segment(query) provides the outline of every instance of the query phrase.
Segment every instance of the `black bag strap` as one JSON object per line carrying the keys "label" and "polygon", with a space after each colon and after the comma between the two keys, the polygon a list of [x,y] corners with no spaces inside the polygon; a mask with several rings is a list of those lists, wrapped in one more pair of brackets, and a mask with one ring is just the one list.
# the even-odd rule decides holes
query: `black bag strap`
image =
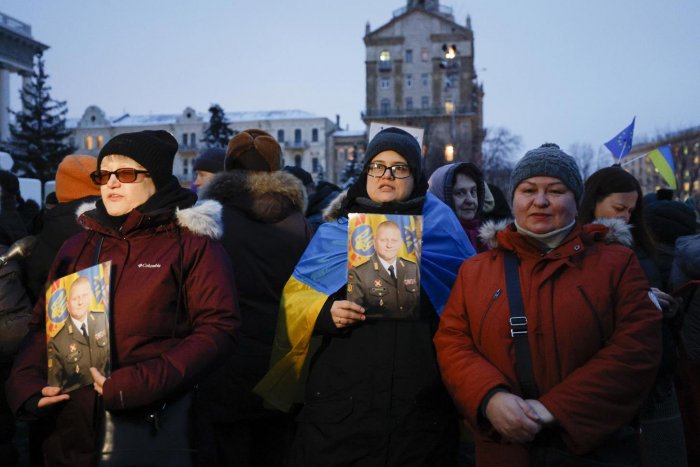
{"label": "black bag strap", "polygon": [[527,319],[525,315],[518,269],[518,259],[512,252],[506,251],[504,255],[505,276],[509,302],[511,335],[514,341],[516,358],[516,371],[524,397],[528,399],[535,399],[539,397],[539,391],[534,376],[531,354],[528,339]]}

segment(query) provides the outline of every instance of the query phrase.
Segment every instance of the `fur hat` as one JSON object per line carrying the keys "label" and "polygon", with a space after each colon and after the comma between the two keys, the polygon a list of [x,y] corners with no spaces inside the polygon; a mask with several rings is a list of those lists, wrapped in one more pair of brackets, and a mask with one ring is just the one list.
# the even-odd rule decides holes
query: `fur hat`
{"label": "fur hat", "polygon": [[562,181],[574,194],[577,204],[578,204],[582,196],[583,190],[583,183],[580,171],[575,159],[561,150],[558,145],[551,143],[545,143],[538,148],[529,151],[518,161],[510,176],[511,196],[512,200],[516,188],[523,181],[531,177],[542,176],[554,177]]}
{"label": "fur hat", "polygon": [[224,170],[224,162],[226,155],[226,151],[224,148],[216,147],[209,147],[200,152],[194,163],[193,169],[213,173],[217,173]]}
{"label": "fur hat", "polygon": [[93,183],[90,178],[90,174],[97,169],[97,160],[94,156],[73,154],[64,157],[58,167],[55,180],[56,186],[56,197],[59,203],[68,202],[88,196],[100,196],[100,188]]}
{"label": "fur hat", "polygon": [[97,160],[97,169],[100,170],[102,159],[109,155],[119,155],[126,156],[136,161],[148,171],[157,189],[163,187],[173,176],[173,161],[178,149],[178,144],[174,137],[168,132],[163,130],[146,130],[138,132],[119,134],[107,142],[100,151]]}
{"label": "fur hat", "polygon": [[417,179],[421,171],[422,150],[415,137],[405,131],[395,127],[389,127],[377,133],[367,146],[365,153],[364,167],[362,168],[366,169],[376,155],[384,151],[392,150],[396,152],[406,159],[407,163],[410,167],[414,177]]}
{"label": "fur hat", "polygon": [[280,145],[271,135],[264,131],[259,129],[249,129],[236,134],[229,142],[226,153],[225,164],[225,170],[241,170],[262,171],[271,172],[280,170],[282,154]]}

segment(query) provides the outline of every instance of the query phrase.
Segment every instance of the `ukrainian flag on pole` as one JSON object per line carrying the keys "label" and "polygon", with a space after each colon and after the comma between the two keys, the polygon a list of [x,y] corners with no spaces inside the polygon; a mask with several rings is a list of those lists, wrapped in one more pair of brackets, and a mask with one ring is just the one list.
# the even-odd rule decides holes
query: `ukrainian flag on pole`
{"label": "ukrainian flag on pole", "polygon": [[671,189],[677,189],[677,184],[675,174],[675,170],[672,152],[670,146],[666,145],[658,148],[648,154],[652,162],[660,174],[664,179]]}

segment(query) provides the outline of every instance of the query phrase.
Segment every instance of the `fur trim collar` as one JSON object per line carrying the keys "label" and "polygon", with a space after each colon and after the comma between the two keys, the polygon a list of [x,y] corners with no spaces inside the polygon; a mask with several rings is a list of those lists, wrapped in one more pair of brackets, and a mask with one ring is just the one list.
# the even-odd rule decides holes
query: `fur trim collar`
{"label": "fur trim collar", "polygon": [[[607,243],[619,243],[630,248],[634,245],[631,230],[632,226],[620,219],[598,218],[591,224],[598,224],[607,228],[607,230],[601,239]],[[493,249],[499,247],[497,236],[498,232],[505,230],[513,222],[512,218],[498,221],[488,221],[484,222],[479,230],[479,237],[489,248]]]}
{"label": "fur trim collar", "polygon": [[293,175],[283,171],[266,172],[233,170],[217,174],[214,178],[201,192],[201,198],[207,198],[216,200],[224,204],[242,194],[258,197],[274,194],[280,195],[288,199],[298,211],[304,214],[307,208],[307,194],[302,182]]}
{"label": "fur trim collar", "polygon": [[324,209],[322,214],[323,220],[327,222],[331,222],[336,220],[340,217],[342,204],[345,199],[347,195],[347,190],[345,190],[332,200],[330,204]]}
{"label": "fur trim collar", "polygon": [[[205,236],[215,239],[220,239],[223,233],[222,220],[222,207],[219,202],[212,200],[204,200],[198,202],[191,207],[183,209],[176,209],[175,214],[176,221],[178,225],[189,230],[196,235]],[[76,214],[76,218],[80,217],[84,214],[96,208],[96,202],[86,202],[77,207]],[[86,228],[85,224],[78,222]]]}

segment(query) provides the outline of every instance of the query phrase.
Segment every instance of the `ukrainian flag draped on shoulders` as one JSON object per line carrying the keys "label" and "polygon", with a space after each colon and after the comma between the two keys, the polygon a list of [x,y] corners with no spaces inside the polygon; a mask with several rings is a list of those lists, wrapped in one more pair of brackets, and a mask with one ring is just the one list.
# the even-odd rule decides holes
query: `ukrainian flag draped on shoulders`
{"label": "ukrainian flag draped on shoulders", "polygon": [[[275,339],[273,345],[270,370],[254,389],[267,403],[282,411],[288,412],[295,403],[303,403],[303,389],[309,361],[319,342],[312,335],[317,318],[328,297],[343,288],[347,281],[348,273],[348,218],[341,218],[336,221],[322,224],[311,241],[284,288]],[[427,194],[423,209],[423,238],[421,264],[421,285],[438,314],[442,313],[462,262],[476,253],[459,222],[450,208],[431,194]]]}

